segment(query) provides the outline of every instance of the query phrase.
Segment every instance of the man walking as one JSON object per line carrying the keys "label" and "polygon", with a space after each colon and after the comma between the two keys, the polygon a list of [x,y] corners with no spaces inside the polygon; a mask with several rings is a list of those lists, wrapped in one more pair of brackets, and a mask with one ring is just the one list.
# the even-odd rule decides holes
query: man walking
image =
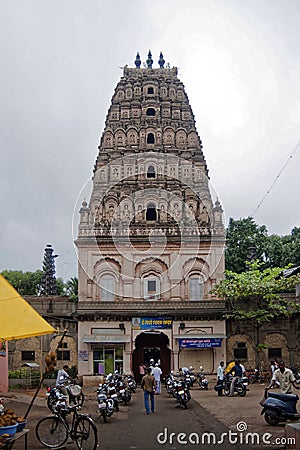
{"label": "man walking", "polygon": [[156,388],[156,383],[155,379],[153,375],[151,375],[151,367],[146,368],[146,375],[142,378],[141,387],[143,389],[144,393],[144,403],[147,415],[151,414],[150,413],[149,404],[149,398],[150,396],[151,406],[151,412],[154,413],[154,392]]}
{"label": "man walking", "polygon": [[157,362],[155,365],[155,366],[152,371],[152,375],[154,376],[156,384],[156,390],[155,394],[160,394],[161,392],[161,379],[162,371],[159,366]]}
{"label": "man walking", "polygon": [[281,390],[281,393],[286,394],[292,394],[292,387],[293,385],[296,389],[300,389],[300,387],[296,385],[296,380],[291,370],[285,367],[285,363],[282,359],[280,362],[279,360],[279,368],[274,371],[272,379],[267,389],[273,388],[272,387],[276,384],[274,383],[279,382]]}

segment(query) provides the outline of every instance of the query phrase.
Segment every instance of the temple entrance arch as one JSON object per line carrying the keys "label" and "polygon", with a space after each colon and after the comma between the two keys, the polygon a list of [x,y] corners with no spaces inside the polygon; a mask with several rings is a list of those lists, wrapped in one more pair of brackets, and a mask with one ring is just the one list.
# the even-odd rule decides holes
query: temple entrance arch
{"label": "temple entrance arch", "polygon": [[139,367],[140,363],[144,363],[147,367],[150,363],[150,359],[154,359],[154,363],[160,361],[160,365],[163,375],[170,373],[171,361],[171,351],[169,348],[169,339],[167,335],[161,332],[156,331],[152,332],[143,332],[138,335],[135,340],[135,349],[132,354],[132,370],[137,381],[139,378]]}

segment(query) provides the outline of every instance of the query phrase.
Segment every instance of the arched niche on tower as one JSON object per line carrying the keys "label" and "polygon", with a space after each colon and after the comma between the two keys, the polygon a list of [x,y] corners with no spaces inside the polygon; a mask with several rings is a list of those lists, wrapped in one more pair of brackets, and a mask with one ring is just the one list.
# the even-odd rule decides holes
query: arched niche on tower
{"label": "arched niche on tower", "polygon": [[158,217],[156,216],[158,216],[156,206],[157,205],[153,202],[149,202],[148,204],[147,202],[146,217],[146,221],[156,221]]}
{"label": "arched niche on tower", "polygon": [[125,135],[124,131],[119,129],[119,130],[116,131],[114,136],[115,146],[125,146]]}
{"label": "arched niche on tower", "polygon": [[163,133],[163,144],[166,145],[174,145],[174,138],[175,134],[173,128],[169,127],[165,129]]}
{"label": "arched niche on tower", "polygon": [[138,143],[138,134],[136,129],[134,128],[129,128],[127,132],[127,142],[129,146],[132,145],[137,145]]}
{"label": "arched niche on tower", "polygon": [[192,132],[188,133],[187,141],[188,145],[188,148],[199,148],[199,140],[196,132],[194,131],[190,131]]}
{"label": "arched niche on tower", "polygon": [[168,94],[168,89],[167,85],[161,85],[160,90],[160,95],[162,99],[163,97],[163,99],[167,98]]}
{"label": "arched niche on tower", "polygon": [[103,136],[103,140],[102,140],[104,149],[105,148],[112,148],[113,146],[113,136],[112,132],[108,131],[106,131]]}
{"label": "arched niche on tower", "polygon": [[185,148],[187,143],[187,134],[185,130],[181,129],[176,132],[176,147],[181,148]]}

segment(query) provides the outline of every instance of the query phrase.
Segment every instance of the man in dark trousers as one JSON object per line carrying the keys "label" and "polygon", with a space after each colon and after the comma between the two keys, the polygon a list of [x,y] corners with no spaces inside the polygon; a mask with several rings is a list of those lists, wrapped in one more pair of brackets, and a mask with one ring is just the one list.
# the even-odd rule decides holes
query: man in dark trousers
{"label": "man in dark trousers", "polygon": [[221,361],[219,366],[217,370],[217,386],[216,384],[218,396],[222,396],[223,395],[222,390],[223,390],[224,372],[224,361]]}
{"label": "man in dark trousers", "polygon": [[155,379],[153,375],[151,375],[151,367],[148,367],[146,371],[146,375],[142,378],[141,387],[143,389],[144,393],[144,403],[147,415],[151,414],[150,413],[149,404],[149,398],[150,396],[151,406],[151,412],[154,413],[154,394],[156,387],[156,383]]}
{"label": "man in dark trousers", "polygon": [[238,378],[241,377],[242,377],[243,371],[242,366],[241,368],[240,362],[239,360],[235,360],[235,364],[234,367],[231,368],[230,373],[234,372],[234,375],[231,382],[230,389],[230,395],[228,396],[233,396],[234,394],[235,383]]}

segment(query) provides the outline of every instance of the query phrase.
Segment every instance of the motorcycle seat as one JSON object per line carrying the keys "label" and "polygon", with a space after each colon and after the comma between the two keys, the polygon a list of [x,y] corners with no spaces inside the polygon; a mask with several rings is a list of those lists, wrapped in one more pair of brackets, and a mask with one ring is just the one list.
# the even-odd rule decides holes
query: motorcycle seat
{"label": "motorcycle seat", "polygon": [[299,399],[298,395],[296,394],[285,394],[273,392],[268,391],[268,397],[274,398],[280,400],[284,402],[294,402],[296,403]]}

